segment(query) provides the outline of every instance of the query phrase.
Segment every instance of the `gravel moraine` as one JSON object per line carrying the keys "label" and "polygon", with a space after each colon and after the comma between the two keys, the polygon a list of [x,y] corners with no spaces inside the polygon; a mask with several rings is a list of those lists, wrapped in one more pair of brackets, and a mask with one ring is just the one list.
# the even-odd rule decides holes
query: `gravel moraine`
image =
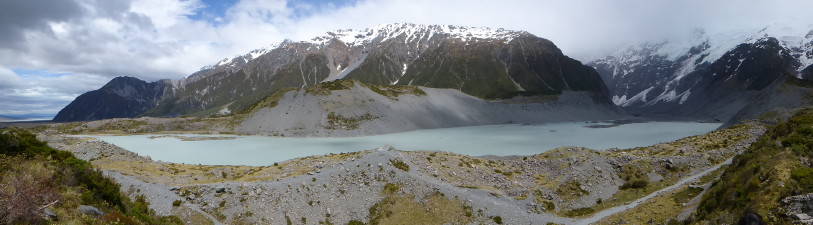
{"label": "gravel moraine", "polygon": [[[134,176],[121,171],[109,170],[103,171],[122,185],[122,191],[131,195],[144,195],[158,215],[178,215],[182,208],[193,211],[216,223],[283,224],[290,220],[298,222],[304,220],[309,224],[329,221],[336,224],[345,224],[351,220],[368,221],[369,209],[384,198],[381,193],[387,183],[401,184],[398,193],[414,196],[416,200],[439,193],[449,199],[459,201],[472,209],[472,223],[493,223],[492,216],[500,216],[505,224],[543,224],[549,222],[564,224],[579,224],[600,219],[609,214],[600,212],[588,218],[576,219],[560,216],[566,210],[594,206],[598,198],[610,200],[624,182],[619,176],[624,165],[650,164],[647,176],[652,182],[670,177],[677,182],[685,182],[700,172],[707,171],[748,147],[765,130],[760,125],[748,128],[694,137],[698,140],[714,140],[717,135],[737,135],[743,139],[719,148],[706,149],[683,140],[644,148],[601,152],[580,148],[560,148],[535,156],[485,157],[473,157],[451,153],[418,151],[412,152],[399,151],[390,146],[341,156],[318,156],[292,160],[298,163],[281,163],[278,171],[260,179],[250,180],[228,179],[218,182],[177,184],[172,177],[144,179],[148,175]],[[132,162],[145,168],[170,165],[168,163],[156,162],[107,143],[88,138],[74,138],[56,135],[40,135],[41,139],[49,142],[52,147],[73,152],[78,157],[95,163],[108,162]],[[584,192],[576,197],[564,197],[558,187],[569,181],[577,181],[577,189]],[[557,210],[540,210],[540,201],[552,201]],[[225,167],[197,174],[201,178],[226,171]],[[407,171],[396,168],[392,161],[402,161],[411,168]],[[173,207],[172,202],[179,199],[183,201],[181,207]],[[282,169],[282,165],[298,166]],[[265,167],[256,170],[275,168]]]}

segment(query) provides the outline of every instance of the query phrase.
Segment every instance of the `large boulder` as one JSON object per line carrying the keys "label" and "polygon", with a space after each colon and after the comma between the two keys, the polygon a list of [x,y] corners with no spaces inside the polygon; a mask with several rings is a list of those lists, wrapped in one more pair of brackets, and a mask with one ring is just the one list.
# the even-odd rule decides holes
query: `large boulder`
{"label": "large boulder", "polygon": [[103,216],[105,213],[97,208],[92,206],[82,205],[81,204],[78,208],[79,211],[84,214],[94,216]]}

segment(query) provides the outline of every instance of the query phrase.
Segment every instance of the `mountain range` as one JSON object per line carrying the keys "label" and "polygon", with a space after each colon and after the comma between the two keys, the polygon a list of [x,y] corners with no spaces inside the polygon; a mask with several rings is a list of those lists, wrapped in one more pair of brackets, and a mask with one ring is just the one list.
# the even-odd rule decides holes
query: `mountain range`
{"label": "mountain range", "polygon": [[787,80],[810,79],[811,65],[813,61],[813,28],[798,29],[777,25],[755,30],[734,31],[715,34],[707,34],[702,30],[697,30],[689,41],[648,43],[639,44],[588,63],[599,71],[610,90],[613,102],[632,113],[654,116],[710,117],[722,120],[728,120],[739,114],[755,114],[742,109],[762,111],[768,110],[772,107],[753,107],[754,100],[769,96],[777,102],[783,102],[783,99],[799,97],[788,93],[776,93],[777,88],[783,87]]}
{"label": "mountain range", "polygon": [[84,94],[58,113],[54,121],[77,121],[144,116],[163,117],[229,115],[245,111],[276,92],[308,87],[335,80],[353,80],[373,85],[419,86],[428,88],[455,89],[466,95],[489,101],[508,102],[513,98],[554,99],[564,93],[586,93],[582,97],[590,100],[586,108],[619,111],[618,107],[630,115],[652,118],[710,120],[728,122],[755,117],[778,107],[795,108],[809,100],[805,79],[813,79],[813,31],[772,26],[757,30],[712,34],[699,30],[687,41],[669,41],[635,44],[623,50],[583,63],[567,56],[550,41],[523,31],[483,28],[399,23],[382,25],[362,30],[337,30],[304,42],[287,40],[206,66],[186,78],[176,81],[162,80],[151,83],[128,77],[115,78],[101,89]]}
{"label": "mountain range", "polygon": [[244,55],[225,59],[214,65],[208,66],[180,81],[165,80],[149,83],[129,78],[117,78],[101,89],[79,97],[56,116],[55,121],[74,121],[137,116],[205,116],[230,113],[243,110],[273,93],[287,87],[304,87],[339,79],[350,79],[377,85],[415,85],[434,88],[451,88],[482,99],[507,99],[519,96],[556,96],[567,91],[586,92],[596,104],[609,104],[608,91],[598,73],[592,68],[564,55],[552,42],[525,32],[496,29],[430,25],[400,24],[389,24],[363,30],[344,30],[331,32],[308,41],[297,42],[286,40],[266,48],[255,50]]}

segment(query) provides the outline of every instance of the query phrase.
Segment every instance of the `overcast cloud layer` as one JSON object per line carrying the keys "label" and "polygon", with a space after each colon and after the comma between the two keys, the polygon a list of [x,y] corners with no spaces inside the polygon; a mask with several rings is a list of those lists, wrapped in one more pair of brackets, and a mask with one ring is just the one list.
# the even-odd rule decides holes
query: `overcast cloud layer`
{"label": "overcast cloud layer", "polygon": [[488,1],[454,0],[361,0],[311,1],[277,0],[237,0],[222,12],[212,14],[213,7],[199,0],[0,0],[0,114],[55,113],[79,94],[98,88],[114,77],[126,75],[152,81],[163,78],[179,79],[223,58],[245,53],[285,39],[305,40],[332,30],[348,28],[360,29],[386,23],[403,22],[426,24],[445,24],[525,30],[553,41],[567,54],[576,57],[612,49],[633,42],[682,35],[692,29],[700,27],[710,32],[746,28],[758,28],[777,23],[784,24],[813,23],[813,14],[806,12],[813,7],[813,1],[803,0],[587,0],[510,0]]}

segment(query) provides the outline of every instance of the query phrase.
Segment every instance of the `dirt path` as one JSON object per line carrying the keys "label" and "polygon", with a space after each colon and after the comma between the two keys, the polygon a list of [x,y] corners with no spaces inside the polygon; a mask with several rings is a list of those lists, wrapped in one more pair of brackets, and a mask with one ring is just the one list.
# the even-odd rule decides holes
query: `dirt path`
{"label": "dirt path", "polygon": [[662,189],[654,192],[642,198],[637,199],[629,204],[615,207],[604,210],[596,213],[590,217],[574,221],[573,225],[574,224],[589,224],[594,223],[604,218],[623,211],[634,208],[647,200],[659,195],[673,190],[691,181],[695,180],[712,172],[720,168],[721,166],[726,165],[731,163],[733,158],[730,158],[722,163],[721,163],[703,171],[697,174],[693,175],[678,182],[672,185]]}

